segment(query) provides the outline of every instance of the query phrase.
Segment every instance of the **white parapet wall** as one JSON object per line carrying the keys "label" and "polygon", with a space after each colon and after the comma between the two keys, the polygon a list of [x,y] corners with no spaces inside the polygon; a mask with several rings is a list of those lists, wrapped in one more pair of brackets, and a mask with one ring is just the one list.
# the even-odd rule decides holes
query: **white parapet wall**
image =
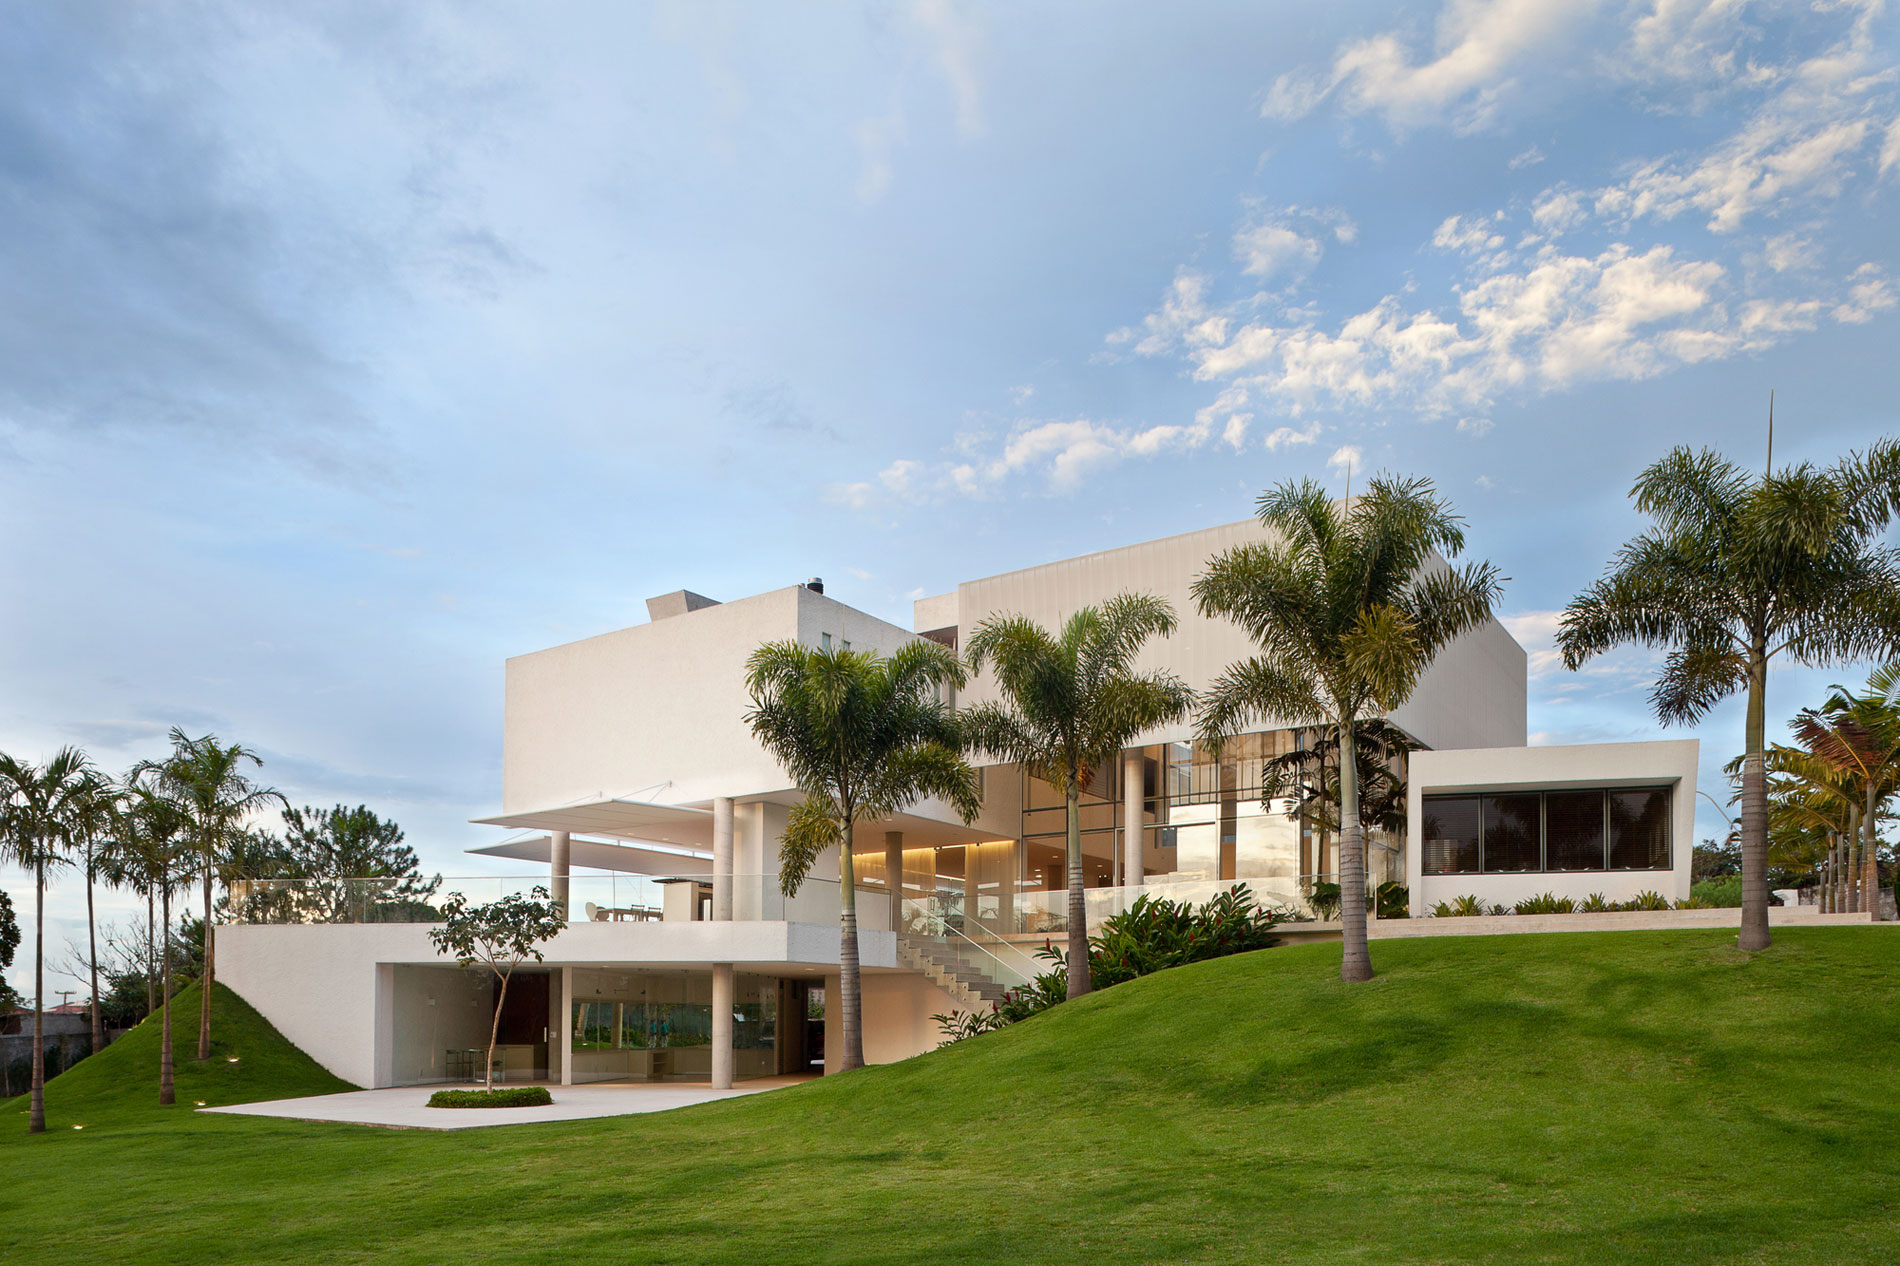
{"label": "white parapet wall", "polygon": [[[399,988],[394,968],[399,965],[454,966],[435,951],[425,924],[239,925],[216,928],[217,976],[290,1040],[335,1074],[363,1088],[393,1085],[399,1040],[398,1007],[419,1005]],[[840,935],[838,927],[788,922],[574,923],[547,945],[545,966],[707,967],[728,962],[743,971],[770,974],[811,967],[837,969]],[[867,928],[860,932],[860,956],[866,971],[898,971],[895,933]]]}
{"label": "white parapet wall", "polygon": [[[1410,911],[1414,919],[1426,915],[1434,905],[1468,895],[1508,908],[1521,900],[1547,892],[1580,901],[1596,892],[1611,901],[1627,901],[1648,890],[1673,901],[1690,896],[1699,744],[1696,739],[1538,747],[1517,747],[1419,751],[1409,757],[1407,872]],[[1424,798],[1431,795],[1660,787],[1672,789],[1669,868],[1646,870],[1547,870],[1494,873],[1424,874]]]}

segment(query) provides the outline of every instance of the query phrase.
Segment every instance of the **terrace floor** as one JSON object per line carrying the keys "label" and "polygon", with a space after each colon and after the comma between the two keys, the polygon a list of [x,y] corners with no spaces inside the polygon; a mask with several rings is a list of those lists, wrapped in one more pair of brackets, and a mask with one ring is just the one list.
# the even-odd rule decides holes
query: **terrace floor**
{"label": "terrace floor", "polygon": [[432,1085],[363,1090],[327,1095],[204,1108],[202,1112],[356,1124],[392,1128],[452,1130],[659,1112],[767,1091],[806,1082],[811,1077],[793,1076],[752,1079],[727,1090],[716,1090],[706,1085],[609,1083],[568,1086],[545,1083],[510,1082],[509,1086],[546,1084],[555,1102],[541,1107],[462,1109],[428,1108],[429,1095],[444,1086]]}

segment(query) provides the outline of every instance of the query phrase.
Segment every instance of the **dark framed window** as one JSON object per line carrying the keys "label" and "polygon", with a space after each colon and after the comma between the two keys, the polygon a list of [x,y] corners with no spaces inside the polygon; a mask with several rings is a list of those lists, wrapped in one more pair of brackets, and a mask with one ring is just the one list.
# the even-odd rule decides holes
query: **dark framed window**
{"label": "dark framed window", "polygon": [[1670,826],[1673,798],[1671,787],[1529,791],[1423,797],[1422,868],[1427,875],[1625,870],[1663,870],[1671,868]]}
{"label": "dark framed window", "polygon": [[1426,873],[1435,874],[1477,873],[1480,868],[1480,801],[1478,796],[1427,797],[1424,802],[1422,844]]}
{"label": "dark framed window", "polygon": [[1667,788],[1609,792],[1610,869],[1660,869],[1669,866],[1669,836],[1670,796]]}
{"label": "dark framed window", "polygon": [[1553,871],[1587,870],[1600,871],[1606,867],[1604,792],[1592,791],[1545,792],[1545,869]]}
{"label": "dark framed window", "polygon": [[1540,853],[1541,833],[1541,797],[1536,793],[1522,794],[1490,795],[1482,797],[1483,811],[1482,866],[1484,873],[1524,872],[1542,870]]}

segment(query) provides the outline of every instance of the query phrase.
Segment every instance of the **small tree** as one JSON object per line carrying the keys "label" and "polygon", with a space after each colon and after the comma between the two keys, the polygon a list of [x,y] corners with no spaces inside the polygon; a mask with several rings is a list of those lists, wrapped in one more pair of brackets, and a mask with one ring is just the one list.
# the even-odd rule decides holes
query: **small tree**
{"label": "small tree", "polygon": [[21,939],[21,934],[10,896],[4,890],[0,890],[0,1016],[4,1016],[19,1005],[18,997],[4,978],[4,971],[11,967]]}
{"label": "small tree", "polygon": [[440,952],[453,955],[464,970],[480,964],[496,977],[500,984],[491,1025],[491,1036],[484,1068],[484,1087],[492,1088],[493,1053],[508,985],[514,971],[527,960],[544,961],[539,944],[552,938],[566,927],[566,918],[545,887],[536,886],[529,897],[515,892],[493,902],[471,907],[462,893],[452,893],[444,908],[444,925],[430,930],[429,936]]}

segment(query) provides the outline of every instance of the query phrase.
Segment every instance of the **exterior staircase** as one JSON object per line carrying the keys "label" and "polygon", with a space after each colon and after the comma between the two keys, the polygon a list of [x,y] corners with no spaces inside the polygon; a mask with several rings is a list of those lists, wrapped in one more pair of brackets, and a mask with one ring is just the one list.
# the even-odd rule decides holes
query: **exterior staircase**
{"label": "exterior staircase", "polygon": [[901,963],[922,974],[970,1009],[987,1010],[1002,999],[1007,988],[959,954],[953,945],[906,930],[898,934],[898,958]]}

